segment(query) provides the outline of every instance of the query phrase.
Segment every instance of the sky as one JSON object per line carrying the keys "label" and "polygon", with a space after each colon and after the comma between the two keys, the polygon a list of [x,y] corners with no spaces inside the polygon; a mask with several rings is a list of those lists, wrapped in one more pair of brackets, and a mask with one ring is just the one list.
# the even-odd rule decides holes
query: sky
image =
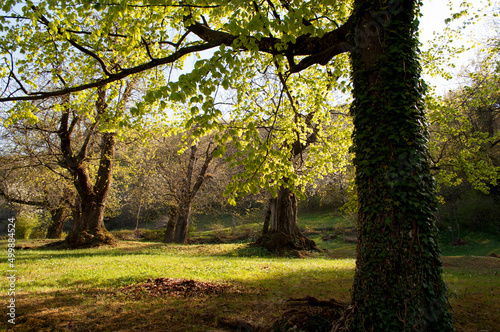
{"label": "sky", "polygon": [[[448,7],[449,0],[423,0],[422,13],[422,17],[420,20],[420,40],[423,44],[422,49],[425,50],[427,46],[427,42],[433,38],[433,32],[440,33],[446,28],[445,20],[451,16],[452,12],[456,12],[460,10],[460,5],[464,0],[452,0],[453,6],[453,11]],[[452,60],[457,67],[452,70],[457,78],[450,81],[445,80],[441,78],[435,78],[425,75],[424,78],[433,85],[436,86],[436,92],[441,93],[457,88],[462,81],[458,78],[460,72],[477,54],[477,50],[472,50],[462,55],[458,58]],[[490,19],[484,19],[476,23],[466,30],[462,39],[455,41],[455,45],[471,43],[475,40],[486,38],[492,30],[488,28],[488,24],[491,24],[491,16]],[[472,9],[469,12],[480,10],[484,10],[490,14],[492,13],[492,8],[500,8],[500,1],[493,0],[493,7],[487,7],[483,4],[488,0],[468,0],[474,4]]]}

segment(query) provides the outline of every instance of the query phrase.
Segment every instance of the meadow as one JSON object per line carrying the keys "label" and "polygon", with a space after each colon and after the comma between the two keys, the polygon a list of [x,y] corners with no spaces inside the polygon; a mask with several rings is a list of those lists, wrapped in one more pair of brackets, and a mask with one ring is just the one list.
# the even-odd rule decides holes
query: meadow
{"label": "meadow", "polygon": [[[12,296],[8,296],[9,281],[5,272],[0,281],[2,309],[0,330],[28,331],[267,331],[272,329],[287,331],[297,317],[314,320],[318,331],[322,328],[328,329],[328,317],[313,307],[292,299],[310,299],[348,301],[355,267],[355,243],[346,242],[346,235],[330,239],[324,235],[336,228],[349,229],[349,220],[331,218],[328,214],[303,215],[301,222],[320,247],[328,250],[321,253],[306,253],[300,257],[277,257],[260,248],[249,246],[250,238],[231,241],[231,235],[236,231],[222,226],[214,230],[204,230],[201,221],[193,237],[199,242],[187,245],[167,245],[157,241],[132,239],[119,241],[117,246],[72,250],[59,250],[41,247],[49,240],[18,240],[15,264],[17,281],[15,287],[16,313],[15,326],[7,322],[6,305]],[[500,243],[485,236],[470,234],[470,244],[458,249],[444,243],[443,248],[444,277],[449,289],[449,301],[454,313],[458,331],[500,331],[500,295],[500,258],[487,256],[494,252],[499,253]],[[2,271],[8,271],[7,252],[7,241],[1,240],[0,245]],[[158,278],[170,278],[168,282],[177,282],[175,291],[169,288],[165,293],[155,287],[163,287]],[[255,226],[247,225],[239,231],[248,233]],[[331,228],[324,228],[325,220],[330,220]],[[215,238],[221,243],[206,243]],[[124,232],[115,233],[123,238]]]}

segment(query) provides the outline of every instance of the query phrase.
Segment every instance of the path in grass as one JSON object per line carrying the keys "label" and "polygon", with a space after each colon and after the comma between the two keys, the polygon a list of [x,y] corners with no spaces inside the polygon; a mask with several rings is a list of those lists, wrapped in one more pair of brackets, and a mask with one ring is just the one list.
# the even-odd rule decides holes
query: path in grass
{"label": "path in grass", "polygon": [[[19,279],[16,286],[16,331],[40,331],[65,330],[119,331],[192,331],[227,330],[244,322],[263,327],[267,326],[287,309],[286,300],[309,295],[322,299],[335,298],[342,301],[348,301],[355,263],[353,258],[332,258],[320,255],[303,259],[272,257],[258,248],[249,248],[244,244],[199,245],[185,246],[155,243],[123,242],[119,247],[75,250],[21,250],[16,252],[16,265]],[[499,292],[500,288],[500,259],[485,257],[445,257],[445,277],[450,289],[450,301],[456,313],[458,329],[462,331],[500,331],[500,320],[494,308],[500,308]],[[242,292],[184,298],[171,296],[157,298],[145,295],[139,298],[115,291],[123,287],[160,277],[222,282],[236,287]],[[5,313],[0,326],[4,330],[8,325]],[[2,289],[7,289],[7,281],[4,277],[0,282]],[[1,253],[6,253],[6,241],[0,244]],[[5,304],[8,299],[4,291],[0,300]],[[7,265],[3,259],[0,269],[7,271]],[[328,254],[335,257],[335,249]]]}

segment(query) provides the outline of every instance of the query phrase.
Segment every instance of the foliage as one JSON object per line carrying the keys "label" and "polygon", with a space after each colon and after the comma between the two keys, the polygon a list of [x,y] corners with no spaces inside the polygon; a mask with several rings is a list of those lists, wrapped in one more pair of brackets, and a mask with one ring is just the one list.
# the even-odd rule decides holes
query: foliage
{"label": "foliage", "polygon": [[[488,194],[491,187],[497,186],[500,175],[499,150],[498,104],[500,95],[499,88],[499,40],[500,32],[495,7],[488,0],[477,5],[477,11],[471,11],[473,4],[469,2],[462,2],[459,11],[455,12],[449,20],[446,30],[436,36],[428,51],[424,53],[424,67],[428,73],[459,81],[459,87],[441,97],[432,88],[426,98],[431,135],[430,147],[432,155],[433,168],[440,186],[456,186],[465,180],[478,190]],[[487,35],[478,36],[473,43],[467,43],[476,49],[475,60],[470,61],[458,74],[453,75],[452,69],[445,67],[442,63],[456,63],[461,52],[456,49],[455,44],[446,41],[461,35],[469,35],[463,31],[483,19],[483,26],[489,29]],[[429,60],[430,52],[438,57]]]}
{"label": "foliage", "polygon": [[459,184],[465,179],[477,190],[488,193],[491,186],[497,186],[500,179],[500,152],[498,143],[500,139],[498,108],[500,97],[497,59],[491,55],[481,60],[475,71],[469,72],[470,85],[466,85],[456,92],[452,92],[442,100],[435,97],[428,97],[429,115],[432,124],[431,128],[432,134],[431,149],[433,156],[433,164],[438,173],[438,180],[440,184],[449,186]]}
{"label": "foliage", "polygon": [[36,228],[40,226],[41,222],[40,217],[38,213],[26,211],[22,211],[19,215],[16,216],[15,229],[15,233],[16,239],[30,239],[32,234]]}

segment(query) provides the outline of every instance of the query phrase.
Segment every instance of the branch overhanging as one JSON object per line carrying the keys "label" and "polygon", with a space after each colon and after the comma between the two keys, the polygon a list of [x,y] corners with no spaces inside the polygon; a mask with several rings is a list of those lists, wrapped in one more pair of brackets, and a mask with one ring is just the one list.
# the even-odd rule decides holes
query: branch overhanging
{"label": "branch overhanging", "polygon": [[[25,90],[21,83],[14,77],[14,68],[11,69],[11,75],[21,87],[25,96],[13,96],[12,93],[6,97],[0,98],[0,102],[25,101],[40,100],[69,94],[103,86],[110,83],[118,81],[129,76],[149,70],[167,64],[172,64],[183,56],[217,47],[223,45],[231,46],[239,37],[226,32],[213,30],[205,24],[197,22],[188,26],[183,38],[189,33],[193,33],[200,38],[203,43],[184,47],[177,50],[168,56],[160,58],[153,58],[149,55],[150,61],[133,67],[122,69],[118,72],[114,73],[109,72],[102,62],[98,60],[105,75],[91,82],[56,90],[31,92]],[[282,43],[279,38],[269,37],[258,38],[247,36],[247,39],[252,39],[260,52],[276,55],[281,54],[286,56],[289,64],[289,73],[296,73],[304,70],[315,64],[325,65],[335,56],[342,53],[349,52],[351,48],[347,41],[347,34],[352,26],[349,20],[336,29],[327,33],[321,37],[312,37],[308,35],[299,36],[294,43],[287,43],[285,48],[278,51],[276,46]],[[75,40],[67,40],[72,45],[89,56],[88,50],[83,51],[80,45],[75,45]],[[294,60],[295,56],[305,57],[296,64]],[[249,49],[243,45],[238,48],[244,52]],[[93,54],[89,55],[95,58]]]}

